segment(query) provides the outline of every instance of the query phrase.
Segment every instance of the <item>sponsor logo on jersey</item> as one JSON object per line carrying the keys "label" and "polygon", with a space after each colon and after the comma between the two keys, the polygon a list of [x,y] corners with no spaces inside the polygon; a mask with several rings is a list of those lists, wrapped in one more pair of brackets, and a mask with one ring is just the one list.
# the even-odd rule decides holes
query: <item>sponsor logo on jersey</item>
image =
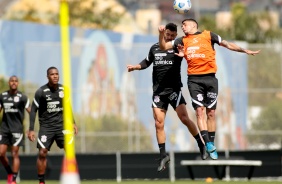
{"label": "sponsor logo on jersey", "polygon": [[62,98],[64,97],[64,92],[62,91],[59,92],[59,97]]}
{"label": "sponsor logo on jersey", "polygon": [[14,102],[19,102],[19,97],[17,96],[14,97]]}
{"label": "sponsor logo on jersey", "polygon": [[172,65],[173,63],[173,61],[169,60],[161,60],[159,61],[155,61],[155,65]]}
{"label": "sponsor logo on jersey", "polygon": [[40,142],[46,142],[47,140],[47,136],[46,135],[42,135],[40,140],[42,141]]}
{"label": "sponsor logo on jersey", "polygon": [[10,112],[15,113],[13,112],[18,112],[18,109],[15,109],[11,108],[15,105],[12,103],[3,103],[5,111],[5,113]]}
{"label": "sponsor logo on jersey", "polygon": [[12,101],[14,100],[10,97],[9,96],[8,101]]}
{"label": "sponsor logo on jersey", "polygon": [[158,56],[163,56],[161,57],[167,56],[167,53],[157,53],[156,52],[155,57]]}
{"label": "sponsor logo on jersey", "polygon": [[206,57],[205,54],[203,54],[197,53],[197,49],[198,51],[200,47],[196,46],[192,46],[194,47],[188,47],[187,50],[187,56],[188,60],[192,59],[193,58],[204,58]]}
{"label": "sponsor logo on jersey", "polygon": [[154,102],[158,103],[160,101],[160,97],[158,96],[154,96]]}
{"label": "sponsor logo on jersey", "polygon": [[47,111],[50,113],[55,112],[59,112],[63,110],[63,108],[62,107],[58,107],[58,105],[61,103],[59,101],[55,101],[53,102],[47,102]]}

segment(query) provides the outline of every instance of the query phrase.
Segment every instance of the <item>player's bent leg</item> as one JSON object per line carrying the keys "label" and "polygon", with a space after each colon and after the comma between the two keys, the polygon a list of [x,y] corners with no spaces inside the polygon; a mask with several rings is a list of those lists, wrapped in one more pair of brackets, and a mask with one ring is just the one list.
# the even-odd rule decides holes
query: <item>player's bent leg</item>
{"label": "player's bent leg", "polygon": [[189,131],[193,136],[196,140],[198,144],[199,149],[201,154],[201,158],[204,160],[208,158],[208,155],[206,151],[205,146],[203,143],[199,134],[199,132],[195,124],[189,117],[188,113],[186,109],[186,105],[184,104],[180,104],[175,110],[179,118],[183,124],[187,127]]}
{"label": "player's bent leg", "polygon": [[207,130],[207,126],[205,114],[205,107],[198,107],[197,109],[196,107],[195,113],[196,111],[197,124],[200,131],[205,130]]}
{"label": "player's bent leg", "polygon": [[19,169],[20,165],[19,150],[19,146],[12,146],[11,150],[12,156],[12,161],[13,159],[12,164],[13,162],[12,166],[14,167],[12,167],[13,175],[13,179],[12,179],[14,183],[15,183]]}
{"label": "player's bent leg", "polygon": [[[208,132],[213,132],[215,136],[216,127],[215,114],[215,109],[208,109],[206,110],[207,116],[207,122]],[[210,148],[209,154],[212,159],[214,160],[218,159],[218,156],[215,145],[214,144],[214,137],[208,136],[211,138],[209,138],[211,142],[207,144]]]}
{"label": "player's bent leg", "polygon": [[159,108],[153,108],[153,113],[155,121],[156,134],[158,143],[161,144],[161,143],[165,143],[166,138],[164,128],[164,123],[166,112],[167,111]]}
{"label": "player's bent leg", "polygon": [[176,108],[175,110],[179,118],[184,125],[188,128],[190,133],[194,136],[198,134],[198,130],[194,122],[190,119],[186,109],[186,106],[183,104],[182,104],[177,107]]}
{"label": "player's bent leg", "polygon": [[37,160],[37,164],[38,174],[44,174],[45,172],[45,171],[47,164],[47,159],[48,149],[44,148],[40,148],[39,151],[38,159]]}
{"label": "player's bent leg", "polygon": [[11,168],[9,164],[9,161],[6,154],[8,147],[8,145],[4,144],[0,144],[0,158],[1,162],[5,169],[7,173],[7,183],[10,184],[11,184],[13,177],[13,173]]}
{"label": "player's bent leg", "polygon": [[5,144],[0,144],[0,160],[3,166],[5,167],[9,165],[9,162],[6,154],[8,146]]}
{"label": "player's bent leg", "polygon": [[159,146],[160,152],[160,158],[156,160],[158,160],[159,161],[157,171],[160,172],[166,169],[168,162],[169,164],[170,159],[166,152],[165,145],[166,137],[164,129],[164,122],[166,114],[166,110],[158,108],[153,108],[153,113],[155,121],[156,134],[157,140]]}
{"label": "player's bent leg", "polygon": [[44,148],[41,148],[40,147],[38,156],[37,161],[37,169],[39,182],[44,184],[45,182],[45,172],[47,164],[47,159],[48,149]]}

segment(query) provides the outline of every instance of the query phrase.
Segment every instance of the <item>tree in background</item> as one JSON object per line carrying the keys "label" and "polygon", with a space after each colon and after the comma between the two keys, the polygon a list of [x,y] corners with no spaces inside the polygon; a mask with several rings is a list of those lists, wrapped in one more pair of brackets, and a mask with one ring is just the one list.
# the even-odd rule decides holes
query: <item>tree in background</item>
{"label": "tree in background", "polygon": [[249,43],[257,43],[276,42],[280,40],[281,43],[281,39],[282,31],[275,24],[272,19],[269,11],[257,12],[253,13],[249,13],[245,5],[241,3],[233,3],[231,10],[232,24],[228,27],[222,27],[218,25],[215,21],[215,17],[210,15],[202,16],[200,20],[200,29],[202,30],[207,29],[212,31],[220,35],[227,40],[238,40],[245,41]]}
{"label": "tree in background", "polygon": [[[119,8],[112,3],[115,1],[108,1],[108,5],[103,7],[99,6],[99,2],[103,2],[104,1],[92,0],[75,0],[73,1],[69,1],[70,23],[71,26],[87,28],[111,29],[118,24],[123,17],[126,12],[121,8]],[[58,24],[59,20],[59,1],[39,0],[21,0],[9,9],[4,16],[5,19],[9,20],[26,21],[39,23],[54,24]]]}

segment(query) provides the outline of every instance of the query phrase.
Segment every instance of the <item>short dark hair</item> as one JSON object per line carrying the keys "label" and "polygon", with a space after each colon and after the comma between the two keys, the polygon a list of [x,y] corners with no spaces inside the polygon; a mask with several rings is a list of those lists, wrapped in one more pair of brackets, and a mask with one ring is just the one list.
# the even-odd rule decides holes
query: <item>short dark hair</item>
{"label": "short dark hair", "polygon": [[9,81],[13,78],[15,77],[15,79],[16,77],[18,81],[18,77],[16,75],[12,75],[11,77],[10,75]]}
{"label": "short dark hair", "polygon": [[165,29],[169,29],[171,31],[176,31],[177,33],[177,25],[173,23],[168,23],[167,25],[166,23]]}
{"label": "short dark hair", "polygon": [[56,67],[52,66],[48,68],[47,71],[47,77],[48,75],[50,70],[54,69],[58,70]]}
{"label": "short dark hair", "polygon": [[186,19],[185,18],[182,22],[182,24],[186,21],[191,21],[195,23],[196,23],[198,29],[198,23],[195,19],[189,18]]}

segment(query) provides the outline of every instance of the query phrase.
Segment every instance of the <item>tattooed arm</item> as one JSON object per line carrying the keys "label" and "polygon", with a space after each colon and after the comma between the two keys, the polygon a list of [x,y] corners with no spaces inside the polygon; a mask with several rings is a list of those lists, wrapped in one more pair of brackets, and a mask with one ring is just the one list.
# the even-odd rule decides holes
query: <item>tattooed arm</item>
{"label": "tattooed arm", "polygon": [[220,44],[220,46],[222,46],[230,50],[240,52],[245,53],[249,55],[255,55],[259,53],[260,51],[261,50],[254,51],[246,49],[244,49],[234,43],[226,41],[227,40],[222,40]]}

